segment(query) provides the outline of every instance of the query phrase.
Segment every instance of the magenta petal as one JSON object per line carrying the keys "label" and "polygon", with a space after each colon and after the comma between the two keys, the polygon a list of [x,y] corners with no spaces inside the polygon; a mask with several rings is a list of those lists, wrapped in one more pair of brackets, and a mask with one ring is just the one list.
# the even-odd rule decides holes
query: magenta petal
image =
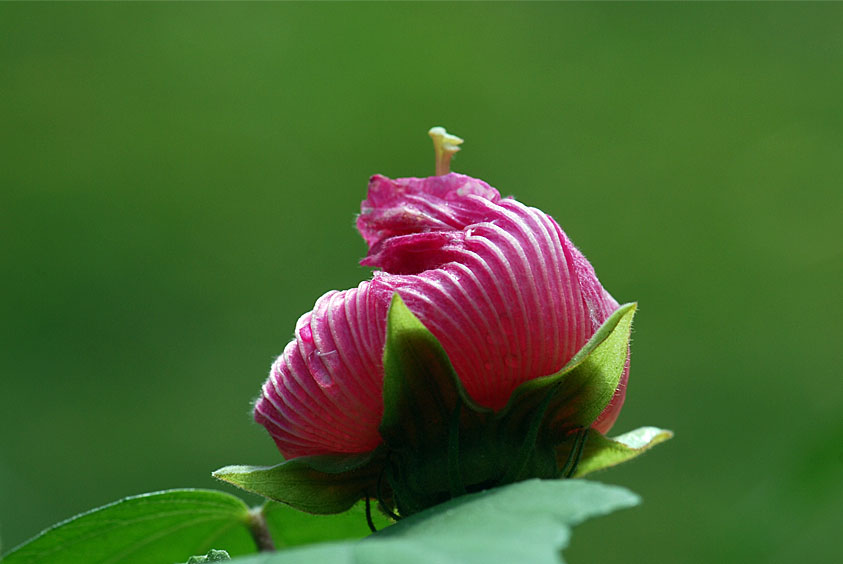
{"label": "magenta petal", "polygon": [[[503,408],[513,390],[523,382],[556,372],[579,350],[619,305],[601,286],[591,266],[551,217],[510,198],[502,199],[497,191],[482,181],[455,173],[439,177],[395,179],[373,176],[356,225],[371,249],[362,264],[383,269],[353,290],[326,293],[297,324],[296,337],[275,364],[255,408],[255,419],[266,427],[286,458],[311,454],[370,452],[380,443],[377,427],[382,413],[382,358],[388,305],[394,292],[398,292],[410,309],[441,342],[469,394],[480,404],[495,409]],[[611,402],[593,426],[605,433],[616,419],[624,400],[628,367]]]}
{"label": "magenta petal", "polygon": [[371,249],[384,239],[400,235],[433,231],[458,230],[477,219],[473,211],[474,200],[466,196],[497,201],[501,199],[499,193],[483,181],[455,173],[443,176],[426,178],[408,178],[392,180],[379,175],[373,176],[370,180],[368,198],[361,203],[361,214],[357,221],[357,227]]}

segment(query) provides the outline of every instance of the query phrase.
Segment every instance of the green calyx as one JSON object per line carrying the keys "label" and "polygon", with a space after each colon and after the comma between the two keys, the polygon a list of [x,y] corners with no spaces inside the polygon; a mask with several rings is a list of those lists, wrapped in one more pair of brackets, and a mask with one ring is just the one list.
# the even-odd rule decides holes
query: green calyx
{"label": "green calyx", "polygon": [[673,435],[668,431],[648,427],[611,439],[590,428],[611,399],[624,371],[635,304],[621,305],[568,364],[557,373],[523,383],[513,392],[506,407],[497,413],[479,405],[468,395],[440,343],[395,293],[389,310],[384,358],[384,411],[379,430],[384,443],[374,452],[356,456],[325,456],[296,458],[273,467],[230,466],[214,472],[214,476],[242,488],[313,514],[344,512],[362,498],[376,499],[384,513],[405,517],[464,494],[532,478],[546,479],[576,477],[629,460]]}

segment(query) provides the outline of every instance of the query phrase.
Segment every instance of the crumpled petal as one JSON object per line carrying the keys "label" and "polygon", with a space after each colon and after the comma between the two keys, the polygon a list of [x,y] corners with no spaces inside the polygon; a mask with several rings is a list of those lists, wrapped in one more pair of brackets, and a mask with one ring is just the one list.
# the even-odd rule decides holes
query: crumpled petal
{"label": "crumpled petal", "polygon": [[[388,304],[397,291],[409,308],[441,342],[469,394],[477,403],[497,410],[505,406],[512,391],[523,382],[556,372],[579,350],[619,305],[601,286],[591,266],[552,218],[511,198],[501,198],[499,192],[479,179],[453,173],[439,177],[394,179],[373,176],[356,225],[371,249],[362,264],[382,269],[353,290],[328,292],[317,301],[313,311],[298,319],[295,338],[275,362],[255,408],[255,419],[268,429],[285,458],[316,454],[369,452],[380,443],[378,428],[382,412],[382,360]],[[629,363],[616,393],[593,427],[604,433],[612,426],[623,404]]]}

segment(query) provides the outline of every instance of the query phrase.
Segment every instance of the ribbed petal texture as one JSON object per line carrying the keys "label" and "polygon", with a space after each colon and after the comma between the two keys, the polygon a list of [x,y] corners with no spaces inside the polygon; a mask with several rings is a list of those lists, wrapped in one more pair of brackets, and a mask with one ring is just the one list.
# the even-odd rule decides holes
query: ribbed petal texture
{"label": "ribbed petal texture", "polygon": [[[469,394],[480,404],[495,409],[503,408],[513,390],[522,382],[557,372],[586,342],[619,305],[600,285],[591,266],[550,216],[501,194],[481,180],[453,173],[441,177],[396,179],[373,176],[356,225],[371,249],[362,264],[382,269],[353,290],[327,292],[297,323],[296,336],[273,365],[255,409],[255,419],[267,428],[286,458],[315,454],[368,452],[381,443],[377,428],[382,414],[382,361],[388,305],[395,291],[442,344]],[[613,424],[624,401],[628,364],[617,392],[593,427],[605,433]]]}

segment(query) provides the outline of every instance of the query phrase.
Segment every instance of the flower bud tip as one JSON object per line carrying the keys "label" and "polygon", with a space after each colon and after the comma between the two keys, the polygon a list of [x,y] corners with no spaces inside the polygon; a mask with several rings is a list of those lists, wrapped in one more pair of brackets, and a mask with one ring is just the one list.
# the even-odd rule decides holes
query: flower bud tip
{"label": "flower bud tip", "polygon": [[433,140],[436,160],[436,170],[435,175],[440,176],[450,173],[450,161],[453,154],[460,150],[459,146],[465,140],[448,133],[442,126],[437,126],[430,129],[428,133]]}

